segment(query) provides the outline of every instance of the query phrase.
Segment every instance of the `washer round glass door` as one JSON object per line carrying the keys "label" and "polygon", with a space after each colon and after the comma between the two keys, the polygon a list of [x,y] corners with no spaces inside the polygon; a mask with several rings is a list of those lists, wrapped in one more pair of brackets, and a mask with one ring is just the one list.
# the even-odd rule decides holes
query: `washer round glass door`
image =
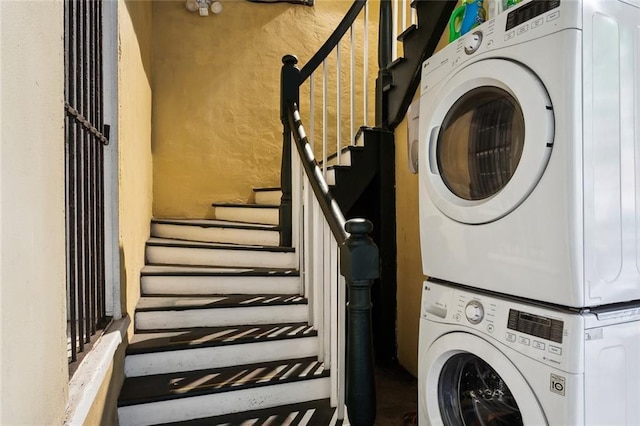
{"label": "washer round glass door", "polygon": [[419,388],[421,411],[421,418],[431,425],[460,426],[489,426],[546,425],[547,421],[536,397],[523,376],[509,359],[493,345],[470,333],[454,332],[441,336],[429,347],[421,360]]}
{"label": "washer round glass door", "polygon": [[456,221],[472,224],[486,223],[499,219],[513,210],[528,196],[540,179],[548,161],[553,143],[554,119],[550,100],[544,87],[535,75],[526,68],[513,62],[499,59],[490,59],[471,64],[446,81],[440,89],[423,95],[425,134],[426,143],[421,144],[420,160],[428,163],[421,168],[429,196],[439,210]]}
{"label": "washer round glass door", "polygon": [[522,426],[523,422],[519,407],[512,393],[503,379],[490,365],[475,355],[468,353],[458,353],[445,362],[441,372],[438,388],[438,397],[440,412],[445,424],[453,425]]}

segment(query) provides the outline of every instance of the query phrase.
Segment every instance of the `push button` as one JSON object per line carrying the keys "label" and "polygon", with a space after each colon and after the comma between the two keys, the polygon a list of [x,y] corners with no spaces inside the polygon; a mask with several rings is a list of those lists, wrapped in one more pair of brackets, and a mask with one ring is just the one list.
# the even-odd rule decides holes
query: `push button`
{"label": "push button", "polygon": [[530,345],[530,339],[525,337],[521,337],[523,336],[519,337],[518,342],[521,344],[528,346]]}
{"label": "push button", "polygon": [[537,349],[542,350],[546,349],[545,348],[545,343],[538,341],[534,340],[532,346]]}
{"label": "push button", "polygon": [[540,18],[532,22],[531,27],[532,29],[541,26],[544,22],[544,18]]}
{"label": "push button", "polygon": [[553,21],[559,17],[560,13],[559,11],[555,11],[557,12],[550,13],[547,17],[547,22]]}
{"label": "push button", "polygon": [[508,342],[512,342],[512,343],[516,342],[516,335],[513,333],[507,332],[506,335],[506,339]]}
{"label": "push button", "polygon": [[558,355],[562,355],[562,348],[556,346],[550,345],[548,351],[553,354]]}

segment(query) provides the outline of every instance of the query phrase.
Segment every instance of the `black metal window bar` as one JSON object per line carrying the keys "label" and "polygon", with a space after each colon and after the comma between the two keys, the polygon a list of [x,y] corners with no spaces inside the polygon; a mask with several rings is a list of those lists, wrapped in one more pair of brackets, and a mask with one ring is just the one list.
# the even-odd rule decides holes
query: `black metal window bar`
{"label": "black metal window bar", "polygon": [[67,276],[67,326],[69,363],[74,363],[90,347],[92,337],[103,328],[106,321],[105,304],[104,216],[104,146],[108,144],[108,127],[103,124],[102,15],[102,0],[65,0],[65,98],[66,206]]}

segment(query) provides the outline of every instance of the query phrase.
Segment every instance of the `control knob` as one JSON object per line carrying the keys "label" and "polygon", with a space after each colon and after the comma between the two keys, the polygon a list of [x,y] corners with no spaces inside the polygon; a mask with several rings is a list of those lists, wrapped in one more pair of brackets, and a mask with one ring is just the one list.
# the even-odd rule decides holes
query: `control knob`
{"label": "control knob", "polygon": [[476,31],[471,34],[466,36],[464,40],[464,50],[467,55],[470,55],[474,53],[478,50],[482,43],[483,37],[483,33],[480,31]]}
{"label": "control knob", "polygon": [[484,310],[482,304],[475,300],[471,300],[466,306],[465,311],[466,317],[469,322],[473,324],[477,324],[481,322],[484,316]]}

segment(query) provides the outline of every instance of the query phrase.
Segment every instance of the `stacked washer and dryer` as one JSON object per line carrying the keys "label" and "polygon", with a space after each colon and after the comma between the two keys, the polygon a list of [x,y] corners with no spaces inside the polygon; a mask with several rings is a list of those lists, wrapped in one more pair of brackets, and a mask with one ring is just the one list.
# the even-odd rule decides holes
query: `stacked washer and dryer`
{"label": "stacked washer and dryer", "polygon": [[422,69],[419,142],[420,229],[424,274],[430,278],[424,283],[419,342],[419,425],[640,425],[640,0],[527,0],[480,25],[427,60]]}

